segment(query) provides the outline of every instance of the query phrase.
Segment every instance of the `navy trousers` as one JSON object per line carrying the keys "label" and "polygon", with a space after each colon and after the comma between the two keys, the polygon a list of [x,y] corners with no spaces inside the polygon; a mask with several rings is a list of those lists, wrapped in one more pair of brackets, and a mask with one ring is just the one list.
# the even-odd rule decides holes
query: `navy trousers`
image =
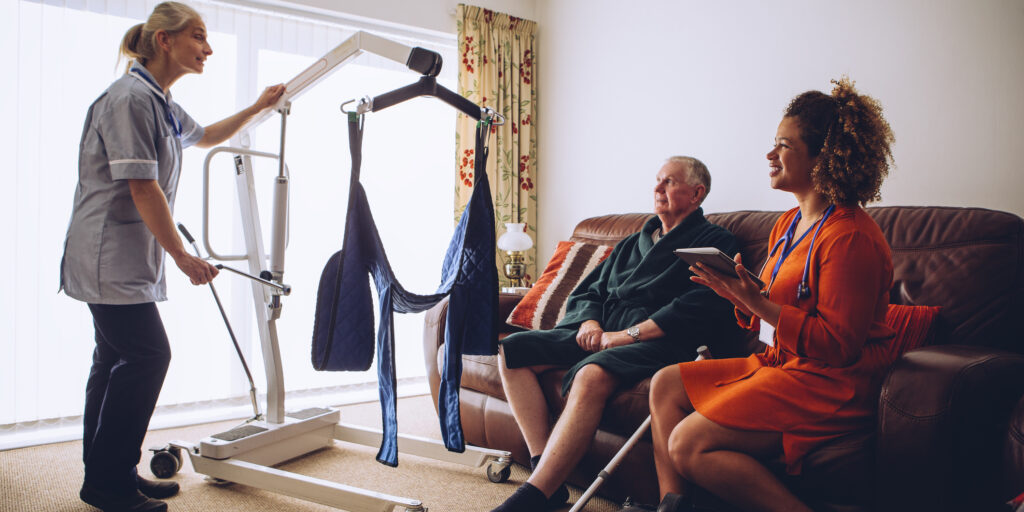
{"label": "navy trousers", "polygon": [[474,191],[451,240],[442,269],[441,283],[433,295],[420,295],[409,292],[398,282],[390,266],[371,213],[365,192],[360,182],[362,127],[358,118],[349,117],[349,132],[352,167],[346,225],[342,250],[332,255],[322,273],[318,291],[312,350],[312,365],[319,370],[365,371],[371,364],[374,353],[374,315],[369,280],[372,274],[377,293],[380,317],[376,343],[379,391],[382,410],[383,438],[376,460],[391,466],[397,465],[397,433],[395,356],[393,314],[425,311],[449,295],[445,351],[438,405],[442,436],[448,450],[462,452],[465,448],[459,410],[459,395],[463,354],[494,355],[497,349],[497,272],[495,264],[494,212],[485,167],[488,124],[478,125],[477,134]]}
{"label": "navy trousers", "polygon": [[155,303],[129,305],[109,305],[89,304],[95,327],[95,346],[91,371],[87,383],[84,416],[83,456],[86,483],[98,489],[115,493],[133,492],[137,487],[136,467],[141,457],[141,447],[171,359],[170,346]]}

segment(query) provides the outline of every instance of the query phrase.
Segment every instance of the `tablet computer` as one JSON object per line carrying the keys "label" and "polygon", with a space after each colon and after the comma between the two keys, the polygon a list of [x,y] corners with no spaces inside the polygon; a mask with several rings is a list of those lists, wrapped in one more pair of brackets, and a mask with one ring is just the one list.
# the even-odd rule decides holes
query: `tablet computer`
{"label": "tablet computer", "polygon": [[[722,274],[729,277],[736,277],[736,273],[735,268],[736,264],[734,260],[719,249],[712,247],[702,247],[698,248],[689,248],[677,249],[673,252],[678,256],[692,266],[700,262]],[[764,284],[757,275],[747,270],[748,277],[762,289]]]}

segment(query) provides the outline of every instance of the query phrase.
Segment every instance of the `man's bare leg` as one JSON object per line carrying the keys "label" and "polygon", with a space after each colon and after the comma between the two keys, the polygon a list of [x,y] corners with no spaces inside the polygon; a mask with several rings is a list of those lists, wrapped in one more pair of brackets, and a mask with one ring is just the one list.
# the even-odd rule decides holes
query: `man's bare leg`
{"label": "man's bare leg", "polygon": [[564,410],[553,428],[537,469],[532,473],[527,482],[541,491],[547,496],[551,496],[565,480],[581,459],[590,445],[595,434],[607,401],[618,385],[618,379],[596,364],[588,364],[578,371],[573,381]]}
{"label": "man's bare leg", "polygon": [[555,367],[550,365],[526,367],[513,369],[506,368],[503,346],[499,350],[499,372],[506,398],[518,425],[523,434],[531,457],[541,454],[546,446],[551,431],[549,414],[547,404],[539,383],[538,374]]}

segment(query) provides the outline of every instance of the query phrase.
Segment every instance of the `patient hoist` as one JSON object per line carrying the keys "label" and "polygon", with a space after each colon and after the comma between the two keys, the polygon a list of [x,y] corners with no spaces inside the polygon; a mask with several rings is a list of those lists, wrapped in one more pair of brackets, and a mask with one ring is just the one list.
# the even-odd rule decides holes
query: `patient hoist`
{"label": "patient hoist", "polygon": [[[266,120],[276,112],[281,115],[280,148],[278,155],[239,147],[217,147],[208,153],[204,166],[203,244],[211,258],[221,261],[247,261],[249,273],[217,265],[252,279],[252,291],[267,381],[267,404],[265,417],[260,412],[251,376],[248,372],[254,417],[240,426],[203,439],[197,444],[177,440],[154,452],[152,467],[157,477],[170,477],[181,467],[182,451],[187,453],[196,472],[221,481],[243,484],[354,512],[385,512],[400,507],[407,511],[426,511],[419,500],[383,494],[270,467],[328,446],[337,440],[370,446],[381,444],[382,431],[340,423],[339,411],[328,408],[313,408],[285,413],[285,391],[276,323],[281,313],[281,296],[290,294],[291,288],[283,282],[284,258],[288,225],[288,194],[289,172],[285,162],[286,123],[292,101],[338,68],[366,51],[398,62],[423,75],[416,83],[358,103],[358,113],[377,111],[416,96],[435,96],[475,119],[489,121],[500,116],[435,83],[442,58],[432,51],[410,47],[359,30],[287,83],[286,90],[277,105],[248,122],[242,132]],[[219,152],[233,155],[246,255],[219,254],[211,246],[209,235],[210,162]],[[486,472],[492,483],[508,480],[512,455],[508,452],[469,446],[461,453],[447,451],[441,442],[424,438],[398,435],[398,448],[400,452],[473,467],[488,465]],[[252,169],[252,158],[275,159],[279,170],[273,185],[273,208],[269,259],[264,247]]]}

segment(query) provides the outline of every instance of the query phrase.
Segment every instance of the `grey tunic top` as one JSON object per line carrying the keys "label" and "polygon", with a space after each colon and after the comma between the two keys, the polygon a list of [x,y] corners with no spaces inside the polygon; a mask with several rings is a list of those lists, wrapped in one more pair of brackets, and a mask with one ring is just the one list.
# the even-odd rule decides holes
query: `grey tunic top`
{"label": "grey tunic top", "polygon": [[164,251],[142,220],[132,198],[127,179],[155,179],[163,191],[172,210],[180,173],[182,149],[197,143],[205,131],[188,114],[160,89],[150,73],[141,64],[133,63],[131,71],[117,80],[90,106],[84,125],[80,144],[79,177],[61,265],[60,286],[68,296],[85,302],[99,304],[132,304],[167,300],[164,273]]}

